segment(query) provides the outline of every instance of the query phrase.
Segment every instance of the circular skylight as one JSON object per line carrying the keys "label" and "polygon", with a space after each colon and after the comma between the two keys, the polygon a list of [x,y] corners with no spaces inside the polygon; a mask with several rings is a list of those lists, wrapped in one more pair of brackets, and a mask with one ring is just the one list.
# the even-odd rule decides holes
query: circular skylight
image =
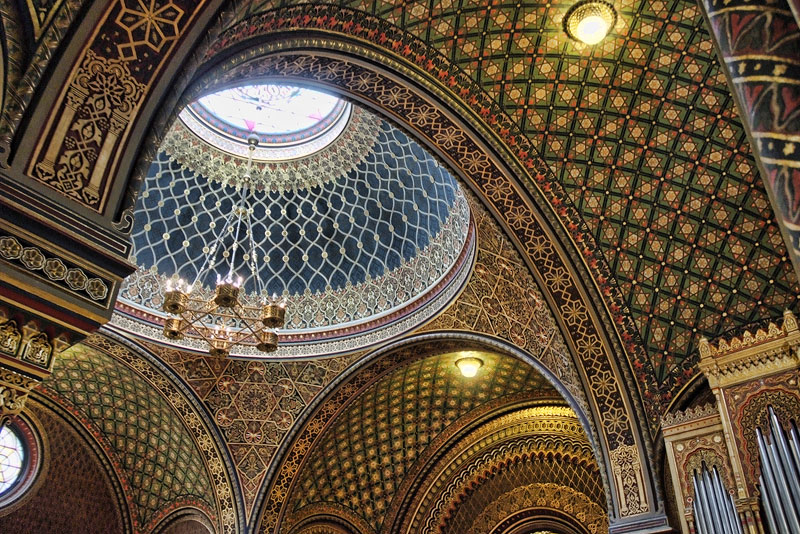
{"label": "circular skylight", "polygon": [[248,137],[254,134],[258,136],[260,146],[254,157],[263,160],[291,159],[301,157],[322,149],[335,140],[344,129],[350,115],[350,104],[334,95],[308,88],[289,85],[264,83],[224,89],[202,97],[189,105],[180,115],[182,121],[200,138],[226,152],[242,155],[246,154]]}
{"label": "circular skylight", "polygon": [[284,136],[305,131],[323,122],[332,115],[341,102],[338,97],[310,89],[285,85],[263,84],[237,87],[220,91],[200,98],[197,103],[219,121],[235,129],[244,129],[257,134],[273,136]]}

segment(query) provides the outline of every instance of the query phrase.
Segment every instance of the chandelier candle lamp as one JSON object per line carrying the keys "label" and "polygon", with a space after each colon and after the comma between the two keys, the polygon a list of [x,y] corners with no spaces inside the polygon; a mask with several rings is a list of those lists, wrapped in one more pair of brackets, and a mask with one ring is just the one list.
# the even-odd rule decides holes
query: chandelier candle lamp
{"label": "chandelier candle lamp", "polygon": [[[248,248],[242,259],[249,266],[256,281],[256,289],[261,294],[265,293],[256,269],[258,255],[253,242],[251,212],[247,205],[247,196],[252,184],[246,181],[235,185],[241,192],[240,204],[233,209],[192,284],[188,284],[182,279],[168,280],[164,286],[162,310],[171,315],[164,321],[163,334],[167,339],[175,340],[190,337],[202,339],[208,344],[210,356],[227,357],[234,345],[254,345],[259,351],[267,353],[277,351],[279,340],[276,330],[284,327],[286,314],[286,302],[274,296],[263,299],[262,304],[243,303],[241,298],[243,278],[233,273],[241,235]],[[221,258],[220,263],[223,268],[227,267],[227,275],[223,277],[218,274],[213,294],[209,296],[202,286],[202,281],[210,278],[215,267],[221,267],[214,261],[219,251]],[[252,165],[252,155],[258,143],[258,136],[252,135],[249,139],[248,178]],[[234,236],[233,243],[226,249],[223,241],[226,236]]]}

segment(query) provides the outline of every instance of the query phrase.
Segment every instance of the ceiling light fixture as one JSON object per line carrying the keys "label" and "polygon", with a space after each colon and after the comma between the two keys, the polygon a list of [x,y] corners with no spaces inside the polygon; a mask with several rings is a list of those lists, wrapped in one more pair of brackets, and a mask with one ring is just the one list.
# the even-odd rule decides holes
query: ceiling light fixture
{"label": "ceiling light fixture", "polygon": [[563,24],[564,30],[570,38],[588,45],[594,45],[603,40],[616,23],[617,19],[617,14],[612,4],[603,0],[583,0],[575,4],[566,12]]}
{"label": "ceiling light fixture", "polygon": [[[251,215],[253,210],[247,204],[248,193],[252,189],[250,181],[253,153],[258,143],[258,136],[251,134],[248,139],[249,151],[245,179],[240,183],[228,183],[241,191],[241,197],[238,205],[233,207],[214,243],[209,249],[204,263],[191,285],[180,279],[167,281],[164,290],[163,310],[171,315],[164,323],[163,334],[166,338],[175,340],[190,337],[203,339],[208,343],[210,356],[227,357],[233,345],[254,344],[259,351],[270,352],[277,350],[279,339],[275,331],[285,324],[286,302],[278,300],[276,296],[264,298],[260,305],[243,304],[240,295],[243,278],[233,273],[239,246],[244,245],[245,252],[241,259],[249,266],[255,280],[257,294],[264,295],[264,290],[257,272],[258,256],[253,239]],[[216,285],[212,295],[203,286],[203,282],[208,280],[214,270],[228,273],[224,276],[217,274]],[[224,241],[232,236],[233,240],[227,247]]]}
{"label": "ceiling light fixture", "polygon": [[464,377],[470,378],[476,376],[479,369],[483,365],[483,361],[476,357],[464,357],[466,358],[461,358],[456,361],[455,364],[458,368]]}

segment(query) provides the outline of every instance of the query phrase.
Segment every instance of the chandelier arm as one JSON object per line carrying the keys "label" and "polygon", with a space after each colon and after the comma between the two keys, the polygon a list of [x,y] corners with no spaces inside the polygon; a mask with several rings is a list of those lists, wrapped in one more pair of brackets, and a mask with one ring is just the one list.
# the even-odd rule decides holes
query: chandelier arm
{"label": "chandelier arm", "polygon": [[223,240],[225,231],[229,226],[235,211],[234,209],[228,215],[225,221],[225,223],[219,235],[216,235],[210,252],[206,257],[202,267],[197,272],[194,280],[190,287],[194,287],[198,283],[205,272],[211,268],[209,264],[215,256]]}
{"label": "chandelier arm", "polygon": [[187,331],[190,326],[195,332],[200,333],[202,330],[207,329],[206,325],[203,323],[202,318],[205,314],[199,314],[194,310],[188,310],[183,314],[181,314],[182,319],[187,322]]}
{"label": "chandelier arm", "polygon": [[236,255],[239,243],[239,236],[241,225],[242,215],[246,202],[246,198],[248,190],[248,186],[244,185],[241,187],[242,191],[242,196],[239,208],[233,244],[232,245],[232,252],[229,265],[227,280],[233,284],[233,273]]}
{"label": "chandelier arm", "polygon": [[256,247],[254,241],[252,226],[252,219],[249,209],[247,215],[248,232],[249,236],[250,250],[250,264],[252,276],[254,277],[256,284],[256,290],[257,294],[263,296],[263,284],[261,278],[257,275],[256,270],[257,265],[256,262]]}

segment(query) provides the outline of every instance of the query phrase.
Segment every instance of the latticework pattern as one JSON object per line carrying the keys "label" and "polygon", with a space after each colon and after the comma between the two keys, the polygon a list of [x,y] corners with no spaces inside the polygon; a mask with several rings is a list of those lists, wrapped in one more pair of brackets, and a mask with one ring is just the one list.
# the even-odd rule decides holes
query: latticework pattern
{"label": "latticework pattern", "polygon": [[483,354],[484,366],[478,376],[466,381],[454,365],[457,353],[425,358],[388,374],[352,401],[321,437],[313,450],[304,470],[298,473],[294,509],[313,503],[335,503],[350,508],[378,529],[391,500],[409,469],[433,440],[460,417],[486,403],[508,395],[525,392],[557,399],[559,395],[538,372],[524,362],[508,357]]}
{"label": "latticework pattern", "polygon": [[[319,328],[363,319],[416,299],[450,271],[462,251],[469,228],[469,208],[454,178],[425,151],[396,128],[384,123],[370,154],[348,174],[330,179],[320,186],[294,191],[255,191],[249,197],[250,223],[243,223],[237,242],[235,231],[225,235],[217,251],[213,246],[239,201],[240,191],[200,176],[173,161],[164,152],[153,162],[144,191],[138,201],[133,239],[140,273],[129,280],[121,296],[157,310],[160,305],[160,284],[147,281],[147,275],[178,276],[192,282],[207,263],[211,266],[209,279],[198,281],[206,288],[213,287],[217,276],[226,276],[230,258],[235,258],[233,271],[244,278],[243,287],[252,295],[281,295],[290,299],[288,328]],[[293,300],[318,299],[320,306],[292,307]],[[257,258],[246,257],[246,247],[252,239]],[[237,252],[232,245],[241,243]]]}
{"label": "latticework pattern", "polygon": [[114,455],[110,460],[118,472],[127,478],[122,482],[129,488],[134,523],[145,526],[171,504],[182,500],[197,501],[212,509],[215,505],[214,490],[202,457],[192,437],[175,411],[152,385],[134,371],[98,350],[79,344],[61,353],[50,376],[44,385],[63,404],[74,410],[96,428]]}

